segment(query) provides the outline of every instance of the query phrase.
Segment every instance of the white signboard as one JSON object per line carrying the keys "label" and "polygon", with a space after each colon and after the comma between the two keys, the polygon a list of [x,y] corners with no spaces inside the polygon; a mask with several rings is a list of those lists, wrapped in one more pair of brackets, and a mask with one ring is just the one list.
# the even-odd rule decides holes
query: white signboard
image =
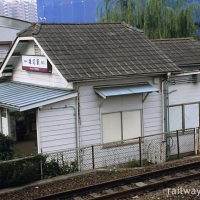
{"label": "white signboard", "polygon": [[48,72],[47,58],[44,56],[22,56],[22,69],[25,70],[29,71],[44,72]]}

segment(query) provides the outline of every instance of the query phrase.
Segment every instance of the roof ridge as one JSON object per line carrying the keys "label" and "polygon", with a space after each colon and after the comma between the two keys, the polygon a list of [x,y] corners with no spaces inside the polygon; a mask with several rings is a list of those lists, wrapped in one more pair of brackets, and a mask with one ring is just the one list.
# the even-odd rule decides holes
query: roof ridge
{"label": "roof ridge", "polygon": [[190,37],[185,37],[181,38],[166,38],[156,39],[152,39],[150,40],[154,42],[159,41],[171,41],[184,40],[194,40],[194,38]]}
{"label": "roof ridge", "polygon": [[37,24],[46,25],[88,25],[103,24],[123,24],[120,22],[90,22],[76,23],[71,23],[65,22],[67,23],[61,22],[63,23],[48,22],[50,23],[46,22],[37,22]]}
{"label": "roof ridge", "polygon": [[123,21],[121,24],[125,26],[130,29],[131,29],[140,33],[144,33],[145,32],[141,29],[139,29],[131,25],[130,25]]}
{"label": "roof ridge", "polygon": [[34,27],[34,29],[32,33],[32,35],[36,35],[40,32],[41,28],[42,25],[38,23],[36,23]]}

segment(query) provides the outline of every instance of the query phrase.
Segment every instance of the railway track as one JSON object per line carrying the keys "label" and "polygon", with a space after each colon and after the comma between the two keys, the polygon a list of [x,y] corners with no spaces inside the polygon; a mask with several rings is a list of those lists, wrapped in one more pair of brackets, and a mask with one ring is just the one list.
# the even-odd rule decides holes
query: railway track
{"label": "railway track", "polygon": [[200,162],[194,162],[187,164],[173,167],[146,173],[140,175],[128,177],[98,184],[90,186],[80,188],[72,190],[54,194],[38,198],[36,199],[39,200],[93,200],[110,199],[114,199],[129,195],[135,195],[142,192],[155,190],[164,187],[169,186],[176,183],[190,180],[196,178],[200,177]]}

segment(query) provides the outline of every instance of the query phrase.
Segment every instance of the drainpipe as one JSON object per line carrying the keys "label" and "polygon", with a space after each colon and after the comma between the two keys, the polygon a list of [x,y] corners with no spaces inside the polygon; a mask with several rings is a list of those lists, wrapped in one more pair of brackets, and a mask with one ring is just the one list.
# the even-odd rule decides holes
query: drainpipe
{"label": "drainpipe", "polygon": [[163,104],[164,120],[163,118],[164,124],[164,132],[168,132],[169,130],[169,79],[171,75],[171,73],[168,73],[167,75],[167,79],[162,82],[163,99]]}
{"label": "drainpipe", "polygon": [[168,137],[167,139],[165,132],[166,134],[169,130],[169,79],[171,75],[171,73],[168,73],[167,75],[167,79],[165,79],[162,83],[163,100],[163,109],[164,115],[163,119],[164,127],[164,131],[163,138],[165,142],[166,140],[166,159],[167,161],[169,154],[170,156],[169,144],[170,146],[169,142]]}
{"label": "drainpipe", "polygon": [[76,111],[75,109],[76,115],[76,141],[77,155],[77,159],[79,171],[81,171],[80,160],[80,128],[79,123],[80,125],[79,120],[79,88],[77,83],[75,89],[77,93],[76,100]]}

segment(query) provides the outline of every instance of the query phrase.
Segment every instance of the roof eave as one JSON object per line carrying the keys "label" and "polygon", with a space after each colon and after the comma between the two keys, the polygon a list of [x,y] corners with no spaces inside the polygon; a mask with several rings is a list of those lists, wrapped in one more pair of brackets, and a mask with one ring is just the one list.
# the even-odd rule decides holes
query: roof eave
{"label": "roof eave", "polygon": [[21,112],[29,110],[40,107],[54,103],[58,102],[72,98],[76,97],[77,95],[77,93],[73,92],[75,93],[71,93],[60,97],[54,98],[44,101],[38,102],[34,104],[27,105],[22,107],[14,105],[4,104],[5,103],[0,103],[0,107],[11,109]]}
{"label": "roof eave", "polygon": [[77,93],[70,93],[72,94],[68,94],[57,98],[50,99],[45,101],[38,102],[34,104],[27,105],[19,108],[19,111],[22,111],[20,112],[28,110],[35,108],[41,107],[47,105],[58,102],[72,98],[76,97],[77,95]]}
{"label": "roof eave", "polygon": [[147,76],[151,77],[156,76],[162,76],[168,74],[166,73],[178,74],[182,71],[180,68],[179,70],[171,71],[162,72],[154,73],[150,73],[134,74],[127,75],[113,76],[109,76],[101,78],[99,76],[99,78],[97,77],[93,78],[77,79],[66,79],[70,82],[78,83],[79,82],[85,82],[96,81],[100,81],[109,79],[112,80],[126,78],[131,78],[136,76],[140,76],[142,77]]}

